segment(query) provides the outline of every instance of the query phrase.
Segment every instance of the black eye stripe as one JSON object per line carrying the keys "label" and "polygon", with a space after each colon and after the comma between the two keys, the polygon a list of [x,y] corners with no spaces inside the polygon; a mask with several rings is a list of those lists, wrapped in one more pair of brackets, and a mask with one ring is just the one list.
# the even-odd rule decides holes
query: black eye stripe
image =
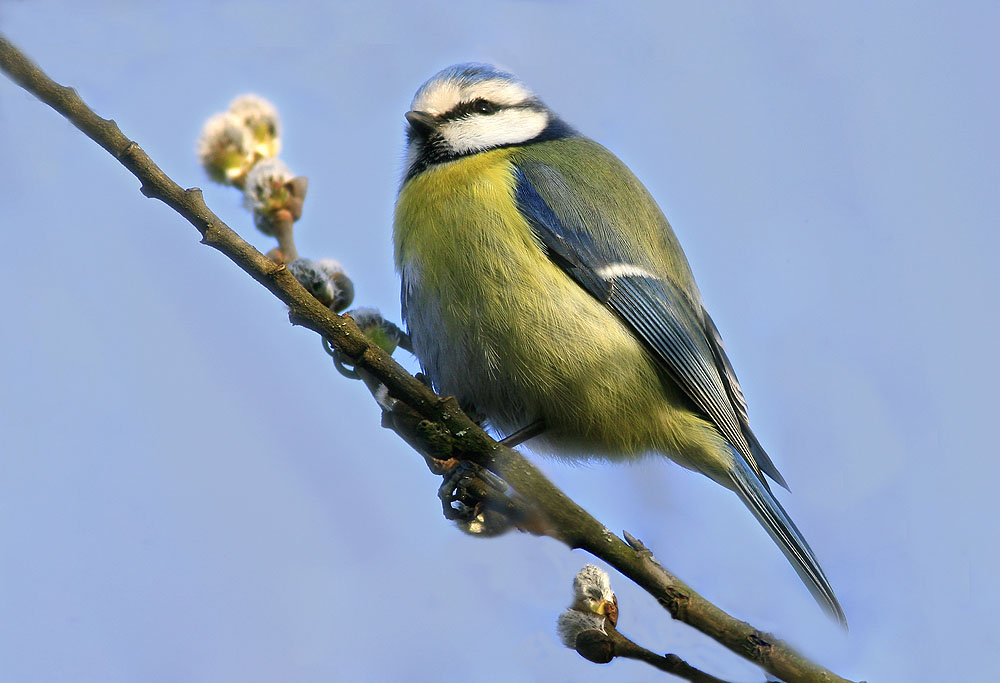
{"label": "black eye stripe", "polygon": [[482,98],[477,99],[460,103],[443,115],[438,118],[442,121],[451,121],[466,117],[470,115],[491,115],[507,109],[514,109],[531,108],[523,104],[519,105],[501,105]]}
{"label": "black eye stripe", "polygon": [[471,108],[474,113],[489,115],[496,113],[498,110],[498,106],[488,100],[480,98],[470,103]]}

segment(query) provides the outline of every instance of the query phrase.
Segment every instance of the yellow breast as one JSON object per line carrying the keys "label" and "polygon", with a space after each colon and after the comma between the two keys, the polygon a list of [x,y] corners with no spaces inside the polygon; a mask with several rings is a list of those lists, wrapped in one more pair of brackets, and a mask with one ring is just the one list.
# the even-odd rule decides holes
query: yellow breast
{"label": "yellow breast", "polygon": [[[540,418],[550,426],[544,442],[554,450],[610,456],[677,450],[676,436],[692,414],[676,409],[683,401],[631,330],[548,258],[514,203],[515,182],[509,149],[497,149],[429,169],[405,183],[398,198],[394,227],[397,266],[403,277],[407,321],[416,354],[438,389],[488,417],[502,431],[512,431]],[[632,428],[621,429],[627,419]]]}

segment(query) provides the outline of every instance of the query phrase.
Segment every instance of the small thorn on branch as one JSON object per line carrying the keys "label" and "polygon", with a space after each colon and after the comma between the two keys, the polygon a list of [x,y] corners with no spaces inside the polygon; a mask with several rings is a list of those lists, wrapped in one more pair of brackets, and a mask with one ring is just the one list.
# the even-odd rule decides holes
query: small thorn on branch
{"label": "small thorn on branch", "polygon": [[138,144],[134,140],[129,140],[128,144],[119,152],[116,156],[119,160],[133,153],[135,149],[139,148]]}

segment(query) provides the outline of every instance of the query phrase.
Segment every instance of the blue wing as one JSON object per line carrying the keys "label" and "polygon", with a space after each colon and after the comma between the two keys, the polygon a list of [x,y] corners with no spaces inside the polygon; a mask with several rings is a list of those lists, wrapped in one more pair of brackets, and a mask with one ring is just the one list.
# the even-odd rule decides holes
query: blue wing
{"label": "blue wing", "polygon": [[[635,265],[624,238],[606,216],[580,200],[566,179],[551,165],[535,162],[522,162],[515,166],[515,197],[518,207],[552,260],[583,288],[617,314],[645,344],[671,377],[744,459],[766,486],[762,471],[787,489],[785,482],[749,428],[745,402],[738,380],[724,351],[718,331],[700,304],[668,278],[659,276],[654,269]],[[560,207],[559,216],[552,206]]]}
{"label": "blue wing", "polygon": [[[709,419],[730,444],[737,456],[730,474],[733,489],[775,541],[820,605],[846,628],[846,618],[828,580],[808,544],[768,487],[764,473],[786,488],[785,482],[750,430],[742,390],[725,352],[717,328],[704,310],[690,280],[687,287],[672,280],[668,269],[643,261],[635,248],[613,223],[643,214],[612,205],[615,220],[581,199],[571,183],[583,186],[579,177],[568,179],[552,166],[534,161],[523,161],[515,167],[515,199],[519,209],[551,259],[588,292],[619,316],[634,332],[703,415]],[[678,248],[667,233],[656,257],[668,260]],[[653,201],[643,194],[636,193],[624,201]],[[665,219],[661,228],[669,234]]]}

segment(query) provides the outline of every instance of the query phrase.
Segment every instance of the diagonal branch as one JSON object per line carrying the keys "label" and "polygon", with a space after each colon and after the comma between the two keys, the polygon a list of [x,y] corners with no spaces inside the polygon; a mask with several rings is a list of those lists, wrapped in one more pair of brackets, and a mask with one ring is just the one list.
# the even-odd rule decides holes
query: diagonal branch
{"label": "diagonal branch", "polygon": [[462,412],[453,397],[441,398],[412,376],[363,334],[349,316],[337,316],[308,293],[282,265],[277,265],[240,238],[205,205],[199,188],[183,189],[168,177],[135,142],[124,135],[113,120],[103,119],[91,110],[73,89],[54,82],[0,34],[0,66],[12,80],[50,106],[121,162],[140,182],[142,194],[168,204],[199,231],[203,243],[219,250],[289,307],[289,321],[317,332],[350,362],[385,385],[390,395],[409,409],[387,413],[387,424],[423,454],[445,452],[458,459],[470,460],[499,474],[539,511],[545,521],[545,532],[572,547],[584,549],[618,569],[656,598],[674,618],[687,623],[784,681],[846,681],[807,659],[785,643],[725,613],[660,566],[645,547],[629,535],[627,544],[565,495],[519,454],[496,443],[472,420]]}

